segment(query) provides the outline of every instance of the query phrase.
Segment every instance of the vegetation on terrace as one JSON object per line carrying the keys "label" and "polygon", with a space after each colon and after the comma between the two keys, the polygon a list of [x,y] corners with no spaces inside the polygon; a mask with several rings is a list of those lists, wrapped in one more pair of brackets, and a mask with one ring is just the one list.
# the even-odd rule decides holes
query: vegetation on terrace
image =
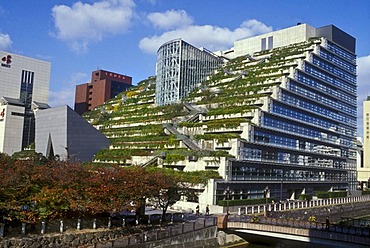
{"label": "vegetation on terrace", "polygon": [[[263,51],[256,53],[252,56],[242,56],[229,61],[187,96],[183,101],[188,103],[199,109],[205,110],[204,118],[188,121],[194,113],[186,109],[182,103],[163,106],[156,106],[154,102],[155,96],[155,77],[150,77],[105,103],[105,104],[86,114],[85,118],[98,127],[111,141],[110,149],[101,150],[95,157],[96,161],[130,165],[132,156],[146,156],[151,157],[162,154],[164,163],[175,163],[186,160],[187,156],[195,155],[196,151],[186,148],[177,135],[166,132],[162,125],[166,123],[174,124],[176,129],[202,147],[202,140],[213,141],[218,144],[241,138],[241,124],[253,125],[253,118],[263,105],[263,99],[271,97],[275,88],[281,86],[282,78],[288,76],[292,68],[297,66],[297,60],[303,59],[305,51],[310,50],[315,41],[311,41],[291,45],[286,47]],[[225,149],[221,154],[212,148],[204,153],[208,156],[233,156]],[[196,134],[189,130],[195,130]]]}

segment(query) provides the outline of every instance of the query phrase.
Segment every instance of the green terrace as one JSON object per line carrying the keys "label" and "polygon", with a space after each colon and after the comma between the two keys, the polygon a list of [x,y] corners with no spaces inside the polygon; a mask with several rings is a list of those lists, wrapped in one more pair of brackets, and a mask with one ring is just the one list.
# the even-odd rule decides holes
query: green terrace
{"label": "green terrace", "polygon": [[128,148],[131,146],[142,147],[146,149],[151,148],[149,149],[154,149],[151,147],[158,148],[162,148],[166,146],[178,146],[179,144],[179,140],[178,142],[175,135],[164,135],[164,134],[161,136],[156,135],[146,136],[138,136],[126,137],[112,138],[111,141],[111,146],[113,147]]}
{"label": "green terrace", "polygon": [[107,161],[105,162],[113,161],[120,164],[126,164],[127,160],[130,160],[132,156],[149,156],[153,155],[151,150],[141,149],[102,149],[96,154],[95,159],[96,160],[97,160],[101,163]]}
{"label": "green terrace", "polygon": [[228,128],[230,129],[239,127],[241,123],[248,122],[248,120],[244,118],[227,118],[223,119],[218,119],[205,122],[181,122],[177,125],[180,127],[185,127],[189,128],[194,127],[204,127],[205,130],[216,130],[224,128]]}
{"label": "green terrace", "polygon": [[214,151],[205,149],[193,150],[186,148],[180,148],[180,136],[185,136],[181,132],[172,134],[164,131],[163,123],[170,123],[187,133],[187,129],[194,129],[190,137],[193,141],[212,140],[219,144],[228,142],[232,139],[239,139],[242,132],[242,123],[251,123],[255,111],[260,109],[263,104],[262,99],[270,97],[272,93],[272,89],[280,86],[282,77],[286,77],[291,69],[297,67],[297,60],[305,58],[305,51],[312,50],[316,40],[291,45],[287,47],[269,50],[253,54],[253,58],[246,56],[242,56],[228,61],[224,67],[219,70],[207,80],[202,83],[200,87],[194,90],[183,100],[204,110],[202,114],[191,112],[195,115],[204,115],[205,118],[192,119],[188,122],[184,120],[192,115],[181,103],[163,106],[155,106],[154,102],[155,96],[155,77],[149,78],[132,87],[84,116],[87,120],[98,126],[105,135],[110,138],[111,143],[110,148],[99,151],[95,158],[100,163],[115,161],[122,164],[129,165],[132,156],[162,156],[164,165],[172,165],[177,162],[186,160],[188,156],[207,157],[223,157],[231,156],[227,151],[221,150]]}
{"label": "green terrace", "polygon": [[118,128],[111,128],[101,127],[100,130],[101,131],[107,136],[117,136],[121,137],[128,136],[138,136],[155,135],[162,134],[163,132],[163,127],[160,123],[156,125],[143,125],[130,127]]}

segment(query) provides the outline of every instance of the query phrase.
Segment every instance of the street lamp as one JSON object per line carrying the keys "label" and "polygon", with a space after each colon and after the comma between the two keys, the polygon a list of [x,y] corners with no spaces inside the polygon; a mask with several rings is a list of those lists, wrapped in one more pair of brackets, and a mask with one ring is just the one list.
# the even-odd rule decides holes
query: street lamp
{"label": "street lamp", "polygon": [[265,208],[264,215],[267,216],[267,208],[268,198],[270,198],[270,191],[267,185],[264,190],[265,204]]}
{"label": "street lamp", "polygon": [[281,176],[280,189],[280,202],[282,202],[283,196],[283,175]]}
{"label": "street lamp", "polygon": [[224,190],[225,200],[226,198],[227,211],[227,215],[229,215],[229,201],[231,192],[229,186]]}
{"label": "street lamp", "polygon": [[266,188],[264,190],[264,196],[266,200],[266,206],[267,204],[268,199],[270,196],[270,191],[267,185]]}

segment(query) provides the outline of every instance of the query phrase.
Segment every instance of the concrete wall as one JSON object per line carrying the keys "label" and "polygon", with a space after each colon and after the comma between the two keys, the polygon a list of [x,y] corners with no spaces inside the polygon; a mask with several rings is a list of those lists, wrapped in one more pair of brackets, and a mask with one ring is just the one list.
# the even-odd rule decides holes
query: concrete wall
{"label": "concrete wall", "polygon": [[0,116],[0,152],[7,153],[5,154],[11,155],[15,152],[21,151],[22,145],[22,141],[24,118],[24,106],[4,105],[0,108],[1,115]]}
{"label": "concrete wall", "polygon": [[0,63],[0,83],[1,93],[0,97],[4,96],[14,98],[19,98],[21,84],[22,72],[24,70],[34,72],[34,78],[32,100],[34,101],[46,103],[48,102],[49,90],[51,63],[44,61],[11,53],[0,51],[0,59],[4,57],[11,56],[11,61],[7,66],[3,66],[4,63]]}
{"label": "concrete wall", "polygon": [[[266,39],[266,48],[273,48],[290,45],[291,44],[307,41],[309,37],[315,36],[315,31],[316,29],[309,25],[305,24],[299,25],[276,31],[249,38],[244,39],[234,42],[234,52],[231,56],[236,57],[248,54],[252,54],[255,52],[263,50],[261,46],[262,39]],[[269,36],[273,40],[273,44],[268,44]]]}

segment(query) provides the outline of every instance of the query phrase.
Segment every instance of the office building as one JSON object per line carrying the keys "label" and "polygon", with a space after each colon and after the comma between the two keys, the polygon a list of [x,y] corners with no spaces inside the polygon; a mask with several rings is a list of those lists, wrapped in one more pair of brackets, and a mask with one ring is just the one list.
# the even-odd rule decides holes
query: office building
{"label": "office building", "polygon": [[132,78],[128,76],[119,74],[112,72],[101,70],[97,70],[92,72],[91,82],[79,85],[76,86],[75,99],[75,103],[74,110],[81,115],[87,111],[89,111],[102,104],[109,99],[114,97],[118,94],[127,89],[131,86],[132,82]]}
{"label": "office building", "polygon": [[10,155],[15,152],[20,151],[34,142],[35,123],[34,122],[34,112],[40,109],[48,108],[48,101],[51,63],[10,53],[0,51],[1,64],[0,69],[0,96],[2,99],[0,105],[1,118],[0,119],[0,152],[4,152]]}
{"label": "office building", "polygon": [[[356,168],[356,147],[357,102],[355,38],[332,25],[316,28],[304,24],[237,41],[231,49],[214,53],[227,61],[202,82],[200,87],[195,87],[182,98],[179,94],[181,87],[177,78],[193,76],[185,74],[202,65],[195,63],[182,63],[171,49],[177,49],[177,45],[164,48],[172,42],[167,43],[159,50],[158,57],[156,86],[150,80],[144,81],[124,94],[127,98],[116,98],[104,106],[106,118],[101,118],[101,111],[96,110],[86,118],[98,125],[111,141],[110,148],[99,153],[96,158],[98,163],[117,163],[127,165],[152,165],[186,171],[207,170],[217,170],[223,179],[211,180],[203,192],[198,191],[197,199],[189,199],[183,204],[193,209],[195,202],[203,206],[216,205],[227,196],[229,200],[263,198],[267,195],[277,200],[296,199],[307,199],[316,195],[320,192],[339,191],[346,194],[357,189]],[[169,70],[160,62],[172,59],[176,69]],[[167,88],[158,86],[164,76],[169,83]],[[154,94],[157,105],[153,102]]]}
{"label": "office building", "polygon": [[166,105],[178,102],[194,89],[220,66],[223,61],[206,49],[199,49],[191,45],[180,39],[176,39],[164,44],[159,48],[157,53],[156,84],[156,96],[155,100],[157,105]]}
{"label": "office building", "polygon": [[[260,67],[266,76],[270,77],[270,83],[277,82],[278,86],[272,87],[266,91],[271,94],[267,99],[259,98],[258,102],[263,105],[255,112],[252,120],[253,124],[248,127],[249,131],[237,148],[238,152],[236,160],[232,162],[231,176],[233,181],[248,181],[256,183],[253,189],[261,195],[264,187],[268,186],[272,194],[277,198],[297,198],[297,194],[311,194],[316,191],[356,190],[356,68],[355,39],[334,26],[331,25],[316,29],[304,23],[293,27],[235,42],[232,51],[224,55],[233,58],[247,55],[245,65],[253,65],[250,72],[247,67],[242,71],[246,74],[253,72],[254,59],[258,59]],[[282,184],[286,184],[286,191],[281,192]],[[273,74],[277,73],[277,79]]]}

